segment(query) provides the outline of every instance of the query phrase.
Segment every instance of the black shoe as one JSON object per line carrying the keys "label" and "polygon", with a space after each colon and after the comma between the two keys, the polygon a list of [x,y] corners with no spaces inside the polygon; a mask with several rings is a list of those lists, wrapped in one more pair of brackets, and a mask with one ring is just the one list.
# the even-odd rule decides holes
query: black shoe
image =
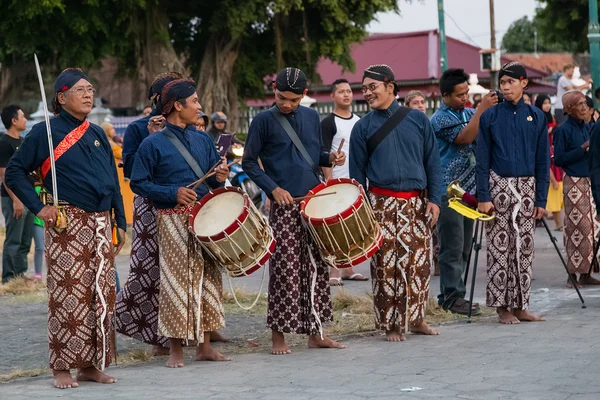
{"label": "black shoe", "polygon": [[472,316],[481,314],[481,310],[478,305],[473,307],[472,307],[470,303],[464,299],[458,298],[448,310],[453,313],[463,315],[468,315],[470,308],[472,308],[471,313]]}

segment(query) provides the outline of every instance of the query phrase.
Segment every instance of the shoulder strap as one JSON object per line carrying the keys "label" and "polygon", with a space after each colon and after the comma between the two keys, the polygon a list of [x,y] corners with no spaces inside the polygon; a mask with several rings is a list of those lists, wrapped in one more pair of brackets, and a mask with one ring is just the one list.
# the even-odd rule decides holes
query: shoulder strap
{"label": "shoulder strap", "polygon": [[191,168],[198,178],[202,178],[205,174],[194,158],[183,144],[168,128],[165,128],[161,131],[174,146],[179,152]]}
{"label": "shoulder strap", "polygon": [[[86,119],[83,123],[67,134],[54,149],[53,156],[55,162],[68,150],[81,139],[89,127],[91,123]],[[51,166],[50,157],[48,157],[42,164],[41,169],[42,177],[43,181],[50,170]]]}
{"label": "shoulder strap", "polygon": [[318,171],[317,166],[308,153],[306,149],[299,138],[297,134],[286,118],[285,118],[276,105],[270,109],[270,111],[283,128],[295,146],[300,152],[303,157],[308,163],[312,170]]}
{"label": "shoulder strap", "polygon": [[391,133],[394,128],[398,126],[411,110],[410,108],[401,106],[374,134],[368,138],[367,143],[367,147],[368,157],[370,158],[380,143]]}

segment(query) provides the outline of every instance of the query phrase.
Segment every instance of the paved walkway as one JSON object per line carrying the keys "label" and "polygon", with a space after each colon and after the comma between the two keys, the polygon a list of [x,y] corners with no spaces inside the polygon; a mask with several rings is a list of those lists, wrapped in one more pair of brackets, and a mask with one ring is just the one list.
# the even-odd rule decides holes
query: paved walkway
{"label": "paved walkway", "polygon": [[[18,380],[0,387],[0,399],[103,399],[107,398],[156,399],[310,399],[321,400],[421,398],[432,399],[514,399],[575,400],[600,398],[600,351],[595,339],[600,325],[600,289],[586,288],[583,292],[588,308],[583,310],[575,292],[564,287],[565,272],[544,231],[538,228],[531,310],[546,316],[547,322],[505,326],[498,324],[492,319],[470,324],[462,322],[440,327],[441,335],[436,337],[410,336],[405,343],[386,343],[380,335],[345,340],[346,350],[312,350],[295,347],[293,355],[272,357],[265,346],[260,353],[237,355],[231,363],[200,363],[189,360],[186,368],[174,370],[163,367],[164,360],[108,370],[120,381],[115,385],[82,384],[80,388],[66,391],[52,390],[49,377]],[[480,254],[480,270],[475,299],[483,302],[485,253]],[[259,284],[260,274],[236,282],[251,291]],[[6,335],[7,331],[0,327],[0,352],[19,335]],[[369,283],[352,282],[345,287],[358,294],[369,290]],[[432,282],[432,293],[437,293],[437,279]],[[45,357],[40,346],[36,351],[39,357]],[[20,348],[28,341],[21,337]],[[12,332],[19,328],[12,323]]]}

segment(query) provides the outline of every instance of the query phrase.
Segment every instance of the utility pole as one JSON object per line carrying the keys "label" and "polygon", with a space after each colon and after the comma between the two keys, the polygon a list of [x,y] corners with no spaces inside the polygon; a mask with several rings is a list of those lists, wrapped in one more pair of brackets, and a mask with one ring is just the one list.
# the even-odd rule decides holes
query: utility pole
{"label": "utility pole", "polygon": [[[490,43],[491,49],[495,52],[491,59],[494,59],[498,54],[496,44],[495,24],[494,7],[494,0],[489,0],[490,18]],[[492,62],[492,68],[490,72],[490,89],[497,89],[498,82],[497,81],[498,71],[495,70],[495,64],[497,63]]]}
{"label": "utility pole", "polygon": [[[589,0],[589,14],[588,37],[590,48],[590,63],[591,75],[594,87],[600,87],[600,29],[598,17],[598,4],[597,0]],[[598,105],[596,102],[596,108]]]}
{"label": "utility pole", "polygon": [[439,27],[438,32],[440,52],[440,61],[441,71],[444,72],[448,67],[447,62],[447,48],[446,44],[445,23],[444,5],[443,0],[438,0],[438,13]]}

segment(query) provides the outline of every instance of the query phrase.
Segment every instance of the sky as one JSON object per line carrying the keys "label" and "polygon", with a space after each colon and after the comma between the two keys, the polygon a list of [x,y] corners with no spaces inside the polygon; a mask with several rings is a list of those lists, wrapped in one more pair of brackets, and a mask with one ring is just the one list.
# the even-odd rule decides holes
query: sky
{"label": "sky", "polygon": [[[465,42],[470,43],[482,48],[490,48],[490,33],[489,0],[444,0],[446,35]],[[438,29],[438,19],[437,0],[412,0],[412,3],[400,0],[399,5],[401,14],[389,13],[381,13],[377,15],[379,21],[371,23],[367,30],[372,33],[399,33],[423,30]],[[499,47],[504,33],[514,21],[526,15],[531,19],[535,13],[537,5],[537,0],[495,0],[495,25],[497,45]]]}

